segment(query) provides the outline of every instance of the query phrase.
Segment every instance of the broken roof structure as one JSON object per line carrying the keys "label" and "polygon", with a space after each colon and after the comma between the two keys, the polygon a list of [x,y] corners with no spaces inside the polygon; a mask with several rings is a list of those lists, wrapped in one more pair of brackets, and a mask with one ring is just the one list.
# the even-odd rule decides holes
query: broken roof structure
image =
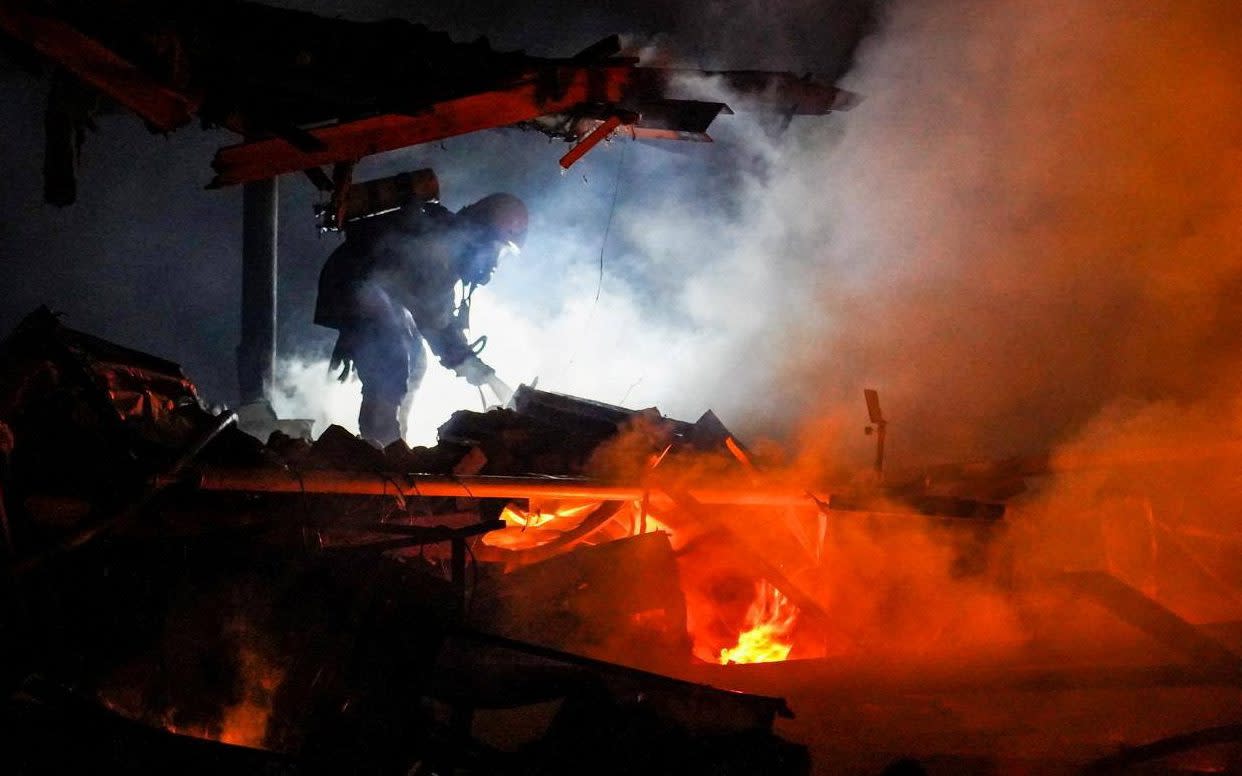
{"label": "broken roof structure", "polygon": [[[403,20],[361,23],[246,2],[114,3],[47,0],[40,2],[7,2],[0,6],[0,29],[62,69],[63,73],[136,113],[155,131],[170,132],[197,118],[203,125],[224,127],[246,137],[246,142],[221,149],[213,162],[216,186],[250,182],[334,164],[352,164],[369,155],[490,128],[518,126],[577,144],[560,162],[566,168],[602,140],[619,131],[633,138],[710,141],[706,131],[719,114],[733,112],[730,106],[701,94],[711,89],[734,96],[734,108],[768,110],[787,116],[824,114],[850,106],[849,94],[806,76],[756,70],[709,72],[644,66],[621,54],[620,39],[613,35],[563,60],[493,50],[485,40],[459,44],[443,34]],[[53,94],[52,114],[64,116],[49,136],[49,150],[72,146],[54,130],[76,135],[90,118],[91,102],[62,91]],[[72,158],[56,153],[48,192],[51,202],[71,201]]]}

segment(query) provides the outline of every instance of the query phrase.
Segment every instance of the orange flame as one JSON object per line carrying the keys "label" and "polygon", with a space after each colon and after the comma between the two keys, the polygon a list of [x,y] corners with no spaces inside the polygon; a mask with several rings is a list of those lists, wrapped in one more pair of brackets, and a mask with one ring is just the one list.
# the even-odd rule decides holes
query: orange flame
{"label": "orange flame", "polygon": [[264,742],[268,721],[272,711],[272,699],[284,676],[283,670],[271,664],[255,651],[243,647],[241,654],[246,686],[245,695],[239,703],[226,709],[221,723],[222,727],[218,740],[224,743],[252,747],[261,747]]}
{"label": "orange flame", "polygon": [[559,518],[574,518],[583,516],[599,506],[599,502],[559,502],[548,504],[532,501],[528,510],[524,510],[512,504],[507,505],[501,514],[501,518],[508,526],[523,528],[537,528]]}
{"label": "orange flame", "polygon": [[527,549],[540,546],[577,525],[601,503],[596,501],[566,501],[556,500],[543,502],[532,499],[526,509],[514,504],[507,505],[499,517],[507,525],[502,529],[489,532],[482,537],[483,544],[494,547],[515,550]]}
{"label": "orange flame", "polygon": [[[713,621],[722,625],[727,621],[737,622],[735,614],[731,617],[720,611],[715,603],[700,596],[687,596],[686,606],[690,609],[702,609],[698,616],[691,616],[688,624],[695,642],[694,653],[702,659],[727,664],[774,662],[787,660],[792,648],[792,635],[800,611],[786,596],[765,580],[754,584],[754,597],[741,619],[742,626],[732,647],[719,648],[732,630],[726,626],[721,638],[695,633],[695,622]],[[531,549],[547,543],[577,526],[602,504],[598,501],[532,500],[525,507],[515,502],[507,505],[500,516],[506,527],[485,534],[481,539],[485,545],[511,550]],[[630,535],[661,531],[675,537],[677,532],[652,515],[643,501],[636,501],[614,515],[618,530]]]}
{"label": "orange flame", "polygon": [[173,714],[169,712],[162,724],[169,731],[177,734],[212,740],[227,744],[256,748],[263,748],[268,721],[272,713],[272,698],[284,677],[284,671],[273,665],[257,652],[247,647],[243,647],[240,654],[245,692],[239,702],[222,710],[222,717],[218,726],[178,725],[172,721]]}
{"label": "orange flame", "polygon": [[756,584],[756,597],[747,611],[744,622],[744,630],[739,634],[736,646],[721,650],[718,660],[721,665],[748,663],[779,662],[787,659],[792,647],[792,632],[798,616],[798,609],[782,594],[768,582],[762,581]]}

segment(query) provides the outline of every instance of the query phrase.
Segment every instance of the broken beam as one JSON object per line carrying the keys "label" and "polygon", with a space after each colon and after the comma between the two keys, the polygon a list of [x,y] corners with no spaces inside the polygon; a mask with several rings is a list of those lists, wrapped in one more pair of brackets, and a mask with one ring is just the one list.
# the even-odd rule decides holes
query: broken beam
{"label": "broken beam", "polygon": [[[625,60],[618,64],[561,64],[533,69],[511,86],[438,102],[415,114],[386,114],[308,130],[307,136],[323,146],[317,150],[298,149],[285,138],[272,138],[221,148],[212,163],[217,174],[211,185],[217,187],[253,181],[438,140],[485,129],[509,126],[550,114],[571,113],[587,105],[618,106],[668,98],[670,93],[695,88],[694,80],[706,78],[720,83],[746,107],[762,110],[778,110],[788,115],[821,115],[850,107],[850,94],[791,74],[756,71],[726,71],[714,72],[638,67]],[[668,137],[660,130],[636,130],[635,137]],[[705,140],[704,133],[690,134],[693,139]]]}
{"label": "broken beam", "polygon": [[102,44],[63,21],[28,10],[24,2],[1,2],[0,7],[0,30],[25,43],[81,80],[112,98],[138,115],[158,130],[169,132],[189,122],[198,105],[184,95],[163,85]]}
{"label": "broken beam", "polygon": [[548,114],[565,112],[583,103],[617,103],[628,85],[633,68],[628,66],[568,66],[534,74],[510,87],[435,103],[426,112],[415,115],[387,114],[308,131],[323,146],[322,150],[309,152],[298,149],[284,139],[272,138],[219,149],[212,164],[217,173],[212,187],[236,184],[366,156],[490,128],[510,125]]}
{"label": "broken beam", "polygon": [[562,170],[566,170],[599,143],[604,140],[622,124],[621,119],[616,116],[611,116],[584,137],[568,152],[561,157],[559,164]]}

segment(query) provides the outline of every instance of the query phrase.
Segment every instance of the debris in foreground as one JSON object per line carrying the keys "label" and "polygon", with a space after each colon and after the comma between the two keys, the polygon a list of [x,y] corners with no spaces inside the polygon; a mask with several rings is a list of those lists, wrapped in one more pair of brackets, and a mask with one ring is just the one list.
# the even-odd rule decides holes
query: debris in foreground
{"label": "debris in foreground", "polygon": [[[773,721],[792,714],[784,701],[670,678],[652,669],[683,666],[693,660],[677,560],[664,525],[677,505],[647,482],[604,496],[598,460],[624,446],[718,452],[702,427],[524,388],[515,409],[455,415],[434,448],[374,447],[335,427],[312,443],[278,434],[263,445],[202,407],[194,386],[177,366],[69,329],[42,309],[25,319],[0,353],[0,417],[4,425],[5,549],[13,569],[4,609],[6,686],[19,689],[6,706],[8,745],[30,769],[91,763],[211,772],[365,771],[370,772],[535,772],[804,773],[809,768],[805,750],[773,735]],[[570,495],[588,499],[576,524],[531,547],[490,537],[523,531],[501,518],[541,507],[556,515]],[[529,729],[515,740],[512,725],[488,726],[491,716],[516,712]],[[573,481],[587,493],[559,493]]]}

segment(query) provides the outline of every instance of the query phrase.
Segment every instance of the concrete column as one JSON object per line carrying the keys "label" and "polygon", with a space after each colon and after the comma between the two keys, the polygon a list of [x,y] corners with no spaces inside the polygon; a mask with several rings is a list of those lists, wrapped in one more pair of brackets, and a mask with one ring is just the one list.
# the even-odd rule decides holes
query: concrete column
{"label": "concrete column", "polygon": [[278,230],[278,181],[274,178],[269,180],[243,184],[243,252],[241,338],[237,351],[237,365],[242,404],[269,402],[274,379],[276,348],[277,238]]}

